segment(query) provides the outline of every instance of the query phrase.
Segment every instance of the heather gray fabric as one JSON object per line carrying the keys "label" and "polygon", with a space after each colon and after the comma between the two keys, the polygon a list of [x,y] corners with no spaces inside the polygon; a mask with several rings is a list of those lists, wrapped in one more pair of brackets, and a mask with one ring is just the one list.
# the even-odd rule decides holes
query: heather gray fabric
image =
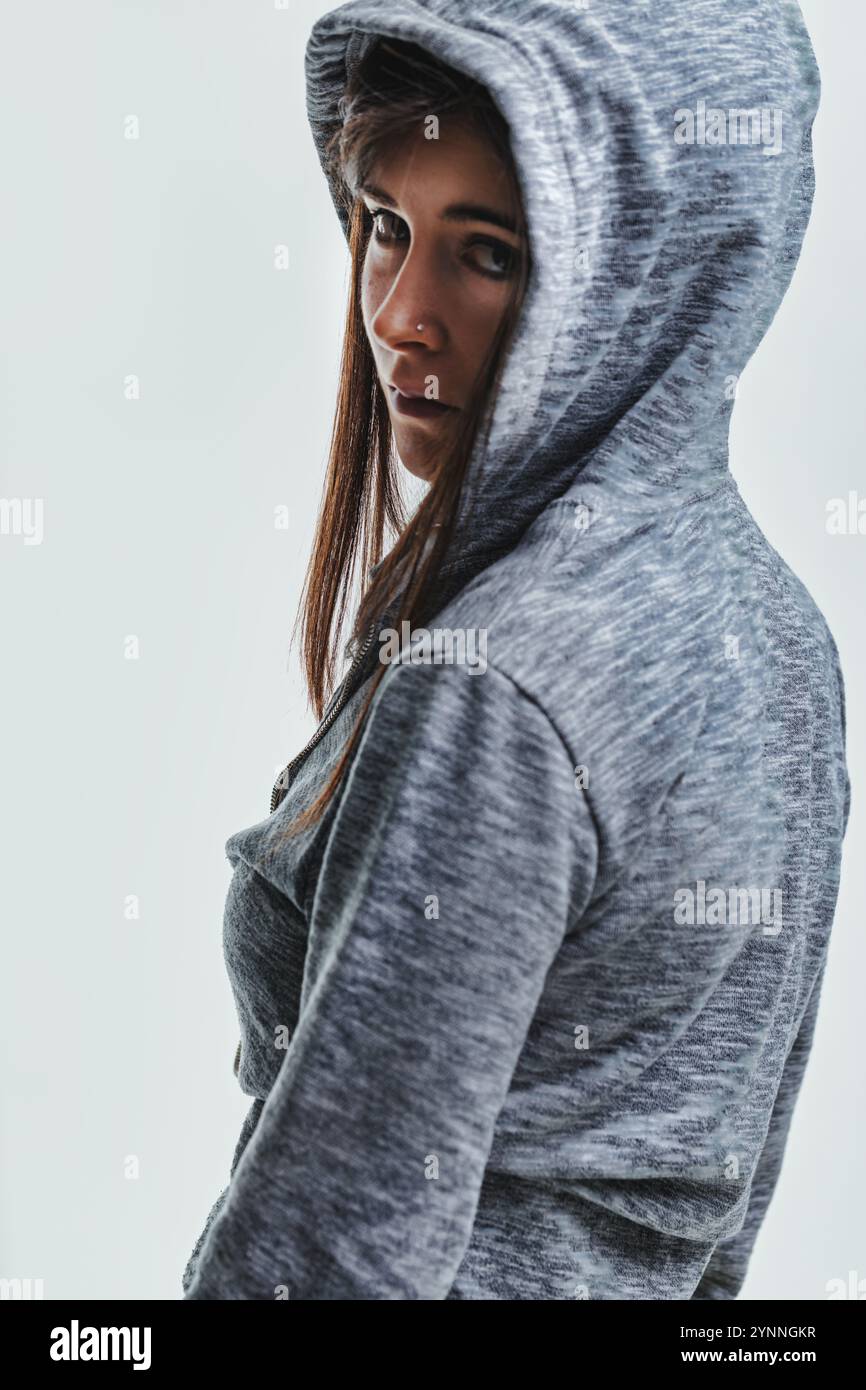
{"label": "heather gray fabric", "polygon": [[[319,151],[333,123],[346,69],[376,33],[414,39],[489,85],[509,121],[533,239],[536,266],[486,454],[476,454],[437,627],[486,635],[486,662],[393,664],[377,692],[356,758],[324,822],[287,847],[277,834],[328,775],[367,687],[368,673],[318,747],[300,763],[276,812],[230,837],[224,952],[241,1025],[240,1088],[253,1099],[229,1175],[183,1276],[187,1299],[733,1299],[776,1182],[815,1026],[850,804],[843,683],[835,642],[815,602],[752,520],[727,465],[734,382],[770,324],[798,258],[813,193],[810,130],[818,99],[819,75],[798,6],[785,0],[669,0],[665,5],[533,0],[354,0],[316,23],[307,53],[309,112]],[[677,143],[673,130],[700,101],[725,110],[767,106],[781,112],[782,144]]]}

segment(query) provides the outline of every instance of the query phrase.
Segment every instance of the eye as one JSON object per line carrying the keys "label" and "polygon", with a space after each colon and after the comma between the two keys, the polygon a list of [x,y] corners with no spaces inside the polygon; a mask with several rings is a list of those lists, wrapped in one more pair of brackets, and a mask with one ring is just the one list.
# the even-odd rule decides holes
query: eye
{"label": "eye", "polygon": [[[465,242],[461,249],[467,264],[476,272],[488,278],[499,281],[510,278],[516,271],[522,256],[518,250],[495,238],[475,235]],[[367,210],[372,223],[372,239],[383,246],[392,246],[410,241],[407,224],[391,210],[382,207]],[[480,252],[480,261],[467,252]]]}
{"label": "eye", "polygon": [[380,208],[371,210],[370,215],[373,220],[373,230],[376,241],[386,245],[398,240],[393,234],[389,235],[387,231],[383,231],[378,219],[391,219],[396,223],[406,226],[395,214],[386,209]]}
{"label": "eye", "polygon": [[[520,259],[520,252],[500,241],[490,238],[474,238],[468,249],[476,248],[482,252],[482,263],[471,262],[481,273],[495,279],[505,279],[515,272]],[[484,259],[489,257],[485,265]]]}

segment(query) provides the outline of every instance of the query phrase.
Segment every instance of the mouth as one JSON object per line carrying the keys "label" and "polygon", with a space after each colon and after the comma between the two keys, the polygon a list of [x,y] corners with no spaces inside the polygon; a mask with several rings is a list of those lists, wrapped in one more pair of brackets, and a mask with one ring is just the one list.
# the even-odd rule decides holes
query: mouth
{"label": "mouth", "polygon": [[434,399],[429,399],[421,394],[403,392],[394,386],[389,384],[388,389],[390,400],[397,413],[404,416],[415,418],[437,418],[452,413],[456,408]]}

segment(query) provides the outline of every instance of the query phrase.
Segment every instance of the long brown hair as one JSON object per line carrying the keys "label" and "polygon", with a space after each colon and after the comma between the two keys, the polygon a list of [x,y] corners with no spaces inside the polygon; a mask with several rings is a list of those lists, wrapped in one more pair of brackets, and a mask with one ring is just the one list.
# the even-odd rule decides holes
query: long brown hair
{"label": "long brown hair", "polygon": [[[365,575],[377,565],[360,601],[345,656],[357,646],[374,621],[389,613],[389,626],[419,625],[429,614],[440,564],[453,534],[461,492],[476,441],[489,430],[505,354],[516,327],[530,269],[528,231],[506,122],[486,88],[411,42],[379,39],[349,82],[338,107],[340,123],[327,145],[327,166],[346,215],[351,261],[350,285],[337,400],[326,479],[298,616],[303,626],[303,662],[310,701],[319,721],[332,690],[340,638],[359,558]],[[474,385],[470,404],[458,414],[449,435],[442,432],[428,491],[408,523],[397,482],[399,462],[393,447],[389,412],[363,322],[360,293],[362,271],[373,220],[358,190],[386,150],[424,128],[431,114],[470,122],[486,138],[508,176],[515,224],[527,247],[514,277],[512,294]],[[343,752],[318,797],[283,830],[292,836],[319,819],[337,788],[358,741],[369,706],[389,663],[380,662]],[[398,537],[382,560],[386,528]]]}

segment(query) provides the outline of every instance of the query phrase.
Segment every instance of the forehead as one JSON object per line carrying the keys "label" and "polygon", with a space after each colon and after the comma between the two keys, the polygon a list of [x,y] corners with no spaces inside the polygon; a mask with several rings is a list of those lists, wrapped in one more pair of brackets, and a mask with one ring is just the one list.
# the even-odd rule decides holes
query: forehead
{"label": "forehead", "polygon": [[415,130],[390,142],[373,163],[368,181],[381,187],[403,206],[412,201],[418,205],[432,208],[462,199],[506,205],[510,191],[509,175],[494,146],[477,127],[463,119],[445,116],[436,125],[430,119]]}

